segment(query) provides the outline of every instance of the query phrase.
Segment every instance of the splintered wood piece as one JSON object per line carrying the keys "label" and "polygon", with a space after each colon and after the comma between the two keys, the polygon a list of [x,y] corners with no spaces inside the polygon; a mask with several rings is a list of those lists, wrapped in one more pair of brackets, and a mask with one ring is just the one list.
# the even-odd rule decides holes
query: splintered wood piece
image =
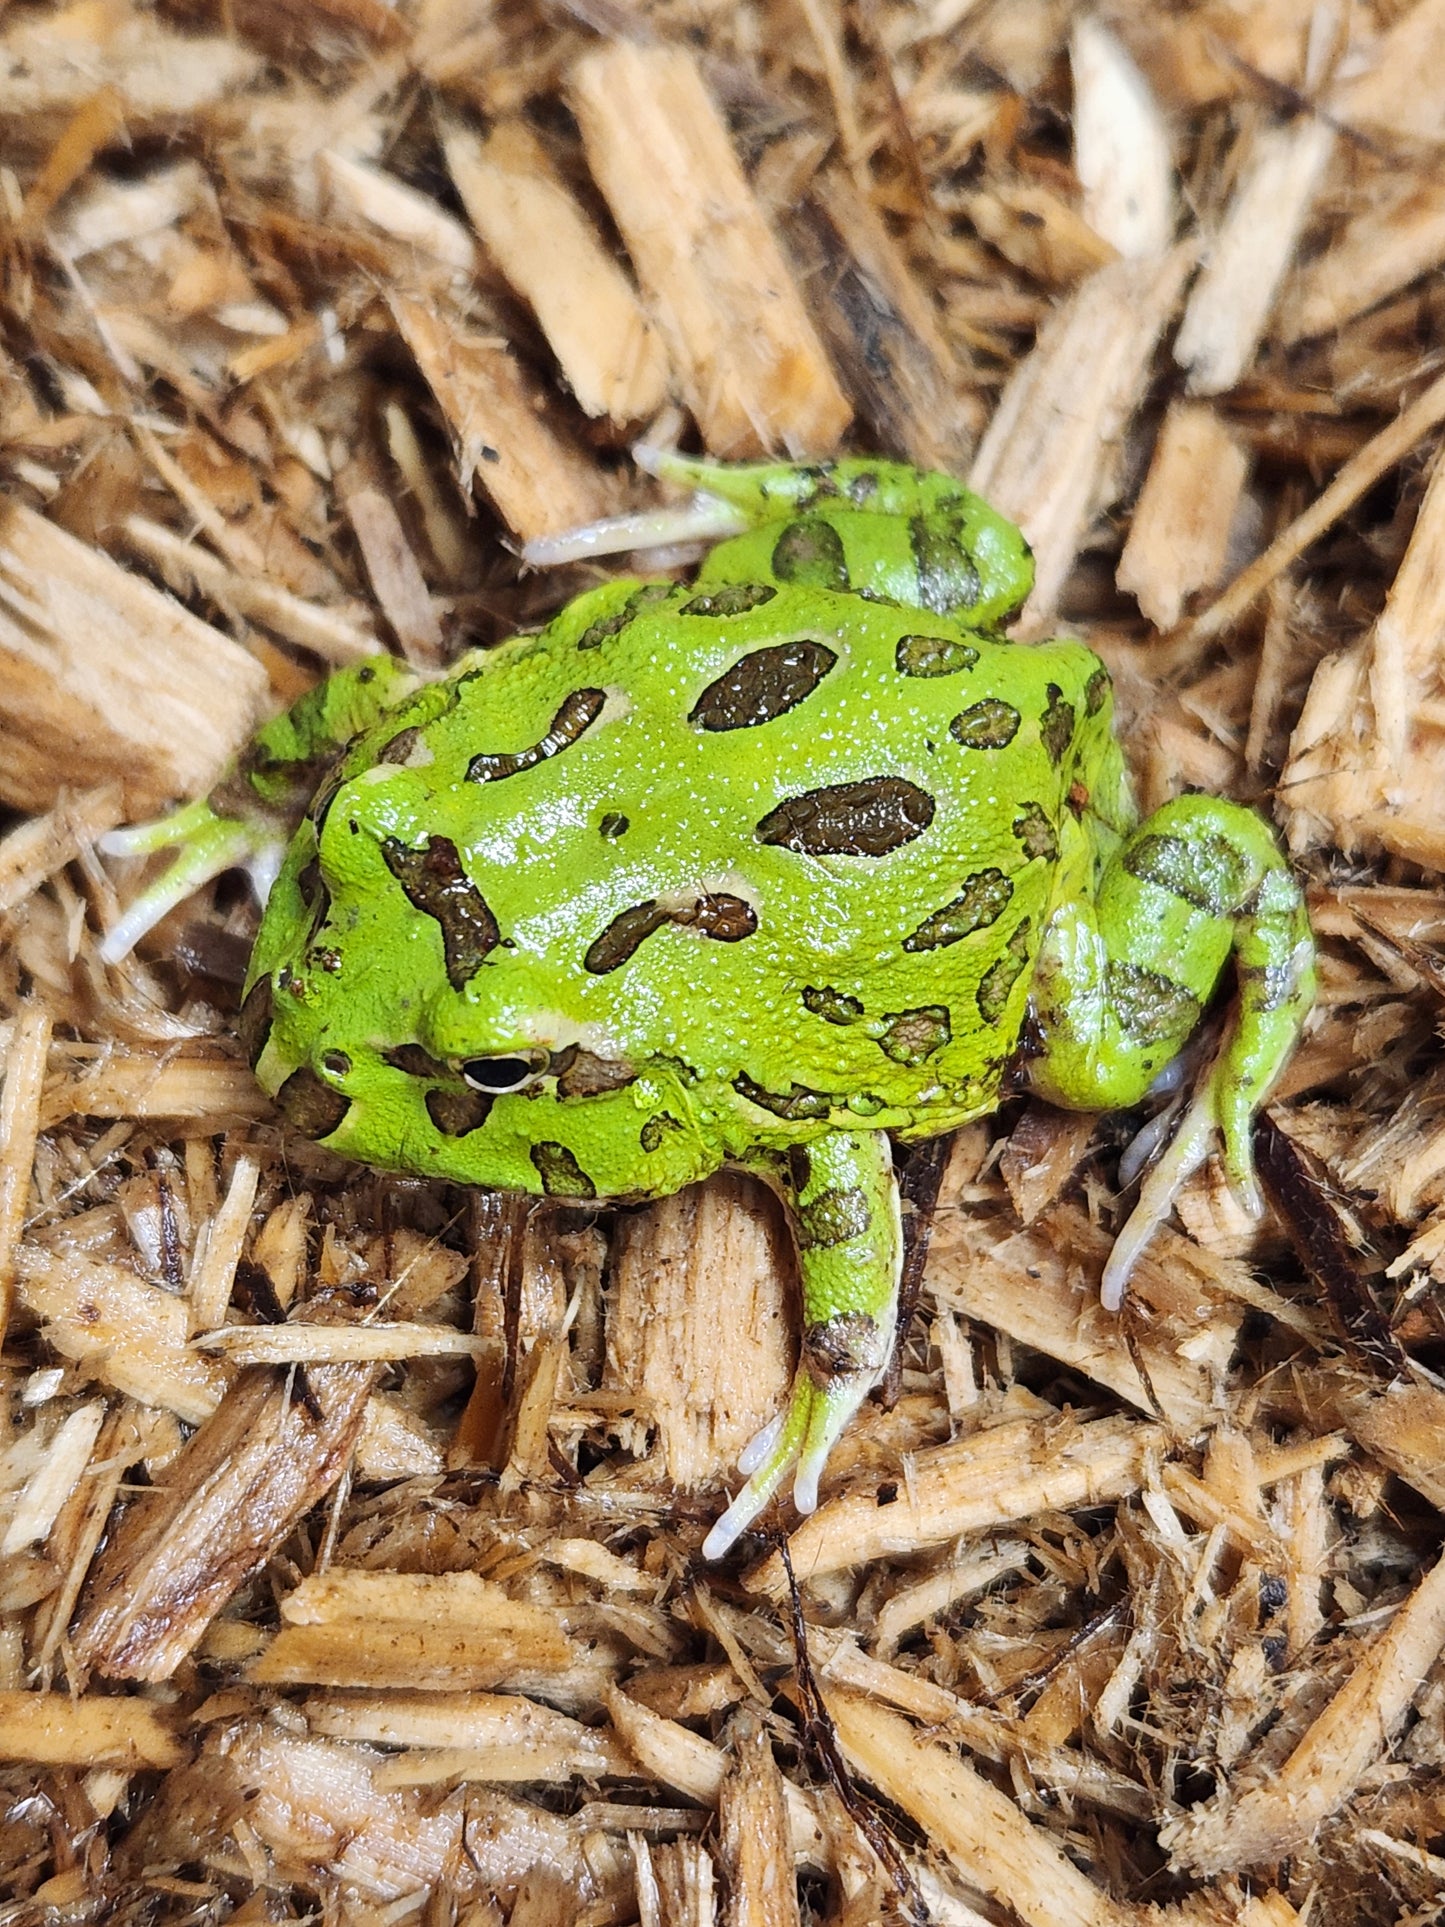
{"label": "splintered wood piece", "polygon": [[249,1676],[257,1684],[291,1683],[483,1691],[534,1674],[557,1674],[574,1659],[574,1645],[555,1614],[512,1597],[500,1586],[468,1571],[433,1575],[347,1570],[305,1580],[282,1602],[283,1627],[250,1669]]}
{"label": "splintered wood piece", "polygon": [[[685,1727],[651,1711],[618,1686],[608,1688],[605,1699],[609,1717],[630,1754],[658,1780],[705,1806],[717,1808],[727,1776],[728,1760],[722,1749]],[[793,1857],[797,1864],[827,1871],[833,1857],[815,1811],[816,1800],[790,1781],[783,1788]]]}
{"label": "splintered wood piece", "polygon": [[53,1254],[28,1244],[20,1250],[18,1292],[21,1303],[43,1322],[46,1340],[62,1356],[76,1361],[101,1382],[144,1403],[162,1407],[188,1423],[200,1424],[217,1409],[228,1381],[224,1367],[197,1354],[189,1345],[186,1301],[141,1279],[129,1267],[92,1260],[79,1252]]}
{"label": "splintered wood piece", "polygon": [[957,204],[979,234],[1017,267],[1050,288],[1072,288],[1090,274],[1116,259],[1118,253],[1058,194],[1037,182],[996,175],[986,187],[961,193]]}
{"label": "splintered wood piece", "polygon": [[730,1473],[743,1446],[780,1408],[790,1381],[792,1344],[788,1289],[792,1273],[787,1236],[780,1212],[756,1181],[727,1173],[621,1220],[616,1231],[608,1319],[606,1385],[625,1387],[639,1395],[657,1432],[657,1475],[682,1490],[693,1490]]}
{"label": "splintered wood piece", "polygon": [[328,193],[331,212],[360,218],[444,268],[466,277],[474,275],[478,261],[476,244],[463,223],[427,195],[390,174],[331,150],[317,156],[317,170]]}
{"label": "splintered wood piece", "polygon": [[231,1120],[252,1120],[272,1116],[272,1105],[246,1064],[233,1058],[181,1051],[165,1056],[118,1049],[106,1051],[91,1067],[48,1082],[41,1107],[41,1129],[48,1129],[74,1114],[100,1118],[201,1118],[216,1128]]}
{"label": "splintered wood piece", "polygon": [[[1317,671],[1294,735],[1279,791],[1288,799],[1287,830],[1291,847],[1297,850],[1319,840],[1321,827],[1346,850],[1387,850],[1436,867],[1445,866],[1445,833],[1440,824],[1439,799],[1445,780],[1445,735],[1419,727],[1419,708],[1436,683],[1436,638],[1445,622],[1445,458],[1437,457],[1407,548],[1374,629],[1348,650],[1326,660]],[[1432,411],[1445,411],[1445,383],[1432,385]]]}
{"label": "splintered wood piece", "polygon": [[464,491],[479,481],[512,532],[523,540],[575,528],[600,517],[608,506],[599,474],[549,426],[542,411],[542,398],[505,347],[492,338],[468,333],[456,317],[392,288],[386,298],[398,328],[436,400],[451,439],[458,480]]}
{"label": "splintered wood piece", "polygon": [[1434,145],[1445,132],[1445,0],[1422,0],[1395,16],[1391,25],[1375,42],[1364,70],[1340,82],[1326,98],[1327,111],[1350,125],[1380,136],[1393,148],[1404,139]]}
{"label": "splintered wood piece", "polygon": [[728,132],[687,49],[618,40],[580,60],[569,75],[568,97],[581,127],[589,164],[624,240],[707,449],[722,458],[763,455],[779,445],[796,454],[826,455],[834,449],[851,415],[775,237],[738,163]]}
{"label": "splintered wood piece", "polygon": [[1283,1766],[1271,1766],[1266,1779],[1240,1793],[1231,1789],[1214,1802],[1162,1827],[1159,1833],[1176,1869],[1207,1875],[1273,1863],[1305,1846],[1325,1819],[1350,1797],[1376,1759],[1388,1748],[1445,1644],[1445,1561],[1434,1565],[1384,1630],[1357,1659],[1342,1687],[1312,1724]]}
{"label": "splintered wood piece", "polygon": [[199,1230],[189,1283],[191,1331],[203,1331],[219,1325],[226,1311],[254,1205],[260,1172],[259,1161],[248,1153],[237,1157],[225,1200]]}
{"label": "splintered wood piece", "polygon": [[1397,176],[1393,167],[1366,176],[1364,204],[1327,247],[1304,266],[1281,300],[1274,332],[1285,347],[1337,332],[1348,322],[1445,262],[1445,186],[1428,171],[1407,171]]}
{"label": "splintered wood piece", "polygon": [[385,1361],[410,1357],[471,1356],[486,1350],[486,1341],[446,1326],[410,1321],[379,1320],[365,1324],[225,1325],[202,1335],[196,1342],[202,1348],[220,1353],[234,1364],[267,1365]]}
{"label": "splintered wood piece", "polygon": [[[168,31],[148,13],[118,8],[108,14],[87,9],[40,16],[21,16],[0,40],[0,112],[16,127],[28,117],[78,111],[103,86],[115,90],[132,137],[143,124],[157,120],[172,128],[178,120],[203,113],[255,80],[267,63],[234,34],[206,35]],[[66,30],[57,31],[57,20],[68,15]]]}
{"label": "splintered wood piece", "polygon": [[126,812],[122,788],[114,782],[73,795],[63,793],[52,809],[23,821],[0,840],[0,916],[16,909],[44,883],[104,833],[126,821]]}
{"label": "splintered wood piece", "polygon": [[38,1002],[27,999],[13,1023],[3,1064],[4,1083],[0,1091],[0,1345],[4,1344],[16,1289],[17,1261],[27,1208],[40,1123],[41,1099],[53,1027],[48,1009]]}
{"label": "splintered wood piece", "polygon": [[[269,1721],[245,1721],[226,1727],[213,1768],[225,1772],[220,1784],[237,1787],[248,1830],[264,1860],[268,1879],[313,1889],[319,1864],[341,1894],[365,1896],[365,1913],[444,1884],[450,1904],[472,1907],[495,1900],[510,1903],[530,1873],[549,1874],[573,1903],[568,1917],[604,1922],[624,1917],[624,1857],[603,1838],[587,1836],[578,1822],[499,1792],[468,1786],[439,1798],[435,1789],[384,1788],[378,1781],[386,1763],[373,1748],[324,1738],[301,1738]],[[195,1777],[195,1813],[173,1813],[182,1839],[214,1840],[216,1779]],[[583,1916],[579,1901],[599,1910]]]}
{"label": "splintered wood piece", "polygon": [[533,310],[573,394],[586,415],[607,417],[620,427],[650,419],[666,398],[669,371],[666,354],[626,275],[603,244],[595,226],[556,174],[539,140],[523,121],[507,120],[496,125],[484,141],[458,121],[443,125],[442,140],[448,168],[471,222],[508,281]]}
{"label": "splintered wood piece", "polygon": [[319,1367],[308,1374],[306,1398],[286,1375],[260,1369],[243,1375],[167,1469],[165,1483],[138,1496],[125,1510],[91,1575],[70,1640],[76,1664],[111,1677],[157,1681],[169,1679],[243,1580],[283,1541],[309,1509],[336,1483],[349,1461],[375,1372],[368,1367]]}
{"label": "splintered wood piece", "polygon": [[[1076,1423],[1060,1412],[1045,1419],[1010,1419],[954,1442],[915,1454],[907,1480],[899,1478],[889,1499],[876,1489],[848,1492],[828,1502],[790,1536],[789,1551],[800,1582],[887,1555],[915,1553],[958,1537],[1026,1518],[1039,1511],[1103,1504],[1139,1489],[1149,1453],[1158,1451],[1167,1437],[1162,1427],[1119,1417]],[[748,1590],[784,1597],[787,1583],[780,1555],[773,1553],[744,1577]]]}
{"label": "splintered wood piece", "polygon": [[1146,79],[1117,37],[1095,14],[1077,15],[1071,31],[1069,52],[1073,87],[1074,168],[1082,187],[1082,212],[1091,229],[1123,257],[1133,259],[1162,254],[1172,238],[1174,223],[1174,171],[1168,127]]}
{"label": "splintered wood piece", "polygon": [[1303,116],[1285,125],[1265,125],[1244,136],[1249,146],[1233,196],[1188,303],[1174,347],[1175,360],[1187,373],[1190,392],[1199,395],[1217,394],[1235,385],[1253,362],[1279,288],[1313,208],[1338,137],[1323,119]]}
{"label": "splintered wood piece", "polygon": [[6,741],[0,764],[0,801],[22,810],[48,810],[68,787],[116,783],[133,815],[151,813],[171,799],[208,790],[260,720],[270,691],[265,671],[244,649],[104,554],[24,506],[9,504],[0,516],[0,725]]}
{"label": "splintered wood piece", "polygon": [[1175,401],[1166,413],[1115,577],[1120,589],[1135,595],[1142,613],[1160,630],[1169,630],[1179,621],[1186,600],[1197,591],[1215,587],[1225,572],[1231,530],[1248,472],[1249,456],[1212,406]]}
{"label": "splintered wood piece", "polygon": [[523,1696],[455,1691],[441,1694],[340,1693],[309,1698],[301,1707],[312,1734],[414,1750],[398,1761],[384,1783],[398,1785],[448,1778],[561,1782],[576,1776],[638,1778],[638,1768],[613,1735]]}
{"label": "splintered wood piece", "polygon": [[835,360],[847,378],[848,390],[879,447],[898,451],[920,468],[960,472],[982,416],[970,383],[961,377],[957,356],[940,329],[934,308],[876,207],[841,168],[832,167],[819,174],[806,201],[790,218],[787,229],[803,264],[818,263],[812,279],[830,290],[819,320]]}
{"label": "splintered wood piece", "polygon": [[1043,325],[1033,351],[1016,367],[985,435],[969,477],[969,484],[1024,529],[1036,553],[1037,577],[1023,620],[1037,626],[1050,618],[1093,516],[1115,495],[1114,445],[1147,386],[1155,344],[1176,308],[1193,259],[1192,249],[1181,245],[1159,260],[1115,262],[1088,277]]}
{"label": "splintered wood piece", "polygon": [[771,1743],[755,1712],[742,1711],[732,1725],[732,1760],[720,1791],[719,1810],[720,1860],[727,1878],[730,1901],[729,1919],[741,1927],[800,1927],[801,1920],[783,1780],[773,1756]]}
{"label": "splintered wood piece", "polygon": [[1098,1299],[1098,1272],[1108,1251],[1107,1235],[1074,1206],[1064,1204],[1022,1232],[1000,1240],[996,1227],[965,1211],[944,1212],[934,1224],[928,1281],[937,1301],[1049,1355],[1105,1385],[1140,1410],[1153,1416],[1156,1407],[1186,1435],[1211,1422],[1216,1374],[1224,1370],[1238,1337],[1239,1314],[1219,1306],[1202,1323],[1195,1309],[1206,1289],[1202,1260],[1181,1277],[1181,1266],[1169,1267],[1177,1289],[1161,1289],[1146,1255],[1132,1288],[1166,1318],[1144,1323],[1131,1350],[1118,1315],[1104,1310]]}
{"label": "splintered wood piece", "polygon": [[70,1412],[47,1443],[44,1458],[14,1497],[14,1507],[0,1543],[0,1559],[44,1540],[87,1467],[106,1414],[105,1401],[96,1398]]}
{"label": "splintered wood piece", "polygon": [[185,1750],[161,1709],[141,1699],[67,1693],[4,1691],[0,1693],[0,1758],[84,1769],[109,1765],[132,1771],[175,1768],[185,1756]]}
{"label": "splintered wood piece", "polygon": [[999,1900],[1030,1927],[1121,1927],[1144,1918],[1137,1909],[1119,1906],[1074,1865],[1057,1841],[1030,1823],[1016,1804],[947,1746],[923,1737],[907,1720],[856,1692],[833,1684],[823,1695],[845,1755],[861,1774],[914,1819],[971,1884]]}

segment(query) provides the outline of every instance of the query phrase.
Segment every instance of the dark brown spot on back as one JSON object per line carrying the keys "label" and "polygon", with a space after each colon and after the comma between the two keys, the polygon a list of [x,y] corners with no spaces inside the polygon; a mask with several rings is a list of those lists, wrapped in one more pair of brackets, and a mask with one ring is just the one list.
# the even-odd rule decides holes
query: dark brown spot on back
{"label": "dark brown spot on back", "polygon": [[423,736],[421,726],[413,725],[404,728],[395,734],[378,752],[377,762],[405,766]]}
{"label": "dark brown spot on back", "polygon": [[351,1098],[325,1084],[310,1067],[301,1067],[285,1080],[276,1095],[276,1103],[291,1126],[307,1138],[320,1139],[329,1136],[338,1128],[350,1107]]}
{"label": "dark brown spot on back", "polygon": [[584,957],[584,969],[595,975],[606,974],[630,960],[644,940],[668,922],[694,929],[715,941],[737,942],[755,933],[758,919],[751,903],[723,892],[698,897],[692,903],[667,907],[652,899],[618,913],[589,947]]}
{"label": "dark brown spot on back", "polygon": [[1102,665],[1089,676],[1085,691],[1085,701],[1086,713],[1090,716],[1096,715],[1103,707],[1110,693],[1111,687],[1111,679],[1108,670]]}
{"label": "dark brown spot on back", "polygon": [[583,1098],[615,1091],[635,1081],[637,1073],[630,1064],[623,1061],[604,1058],[578,1047],[572,1047],[566,1063],[559,1066],[555,1058],[552,1067],[556,1074],[556,1092],[560,1098]]}
{"label": "dark brown spot on back", "polygon": [[579,650],[595,649],[622,633],[642,611],[652,604],[665,599],[671,592],[673,584],[665,582],[647,583],[631,594],[621,608],[592,622],[581,632],[576,645]]}
{"label": "dark brown spot on back", "polygon": [[1021,722],[1020,711],[998,697],[988,697],[966,708],[949,723],[950,732],[960,745],[969,749],[996,749],[1005,747],[1014,739]]}
{"label": "dark brown spot on back", "polygon": [[680,1121],[667,1112],[659,1112],[646,1120],[640,1131],[639,1140],[642,1150],[651,1153],[659,1149],[669,1134],[683,1129]]}
{"label": "dark brown spot on back", "polygon": [[828,1118],[834,1101],[830,1096],[794,1082],[787,1093],[772,1092],[758,1085],[743,1072],[733,1078],[733,1088],[759,1107],[782,1119],[793,1121]]}
{"label": "dark brown spot on back", "polygon": [[794,586],[846,592],[851,584],[843,544],[836,529],[825,518],[804,516],[788,522],[774,546],[771,561],[773,573],[782,582]]}
{"label": "dark brown spot on back", "polygon": [[910,517],[910,541],[918,574],[919,606],[942,615],[977,603],[982,593],[978,569],[962,544],[959,526],[951,517],[935,512]]}
{"label": "dark brown spot on back", "polygon": [[744,614],[771,601],[778,592],[773,585],[758,583],[724,584],[698,594],[682,605],[681,614],[715,618],[728,617]]}
{"label": "dark brown spot on back", "polygon": [[805,1007],[812,1013],[835,1025],[850,1026],[860,1021],[865,1015],[864,1005],[856,998],[843,994],[831,986],[815,987],[804,987],[802,998]]}
{"label": "dark brown spot on back", "polygon": [[597,1196],[595,1183],[583,1170],[572,1151],[560,1142],[543,1141],[531,1146],[529,1155],[540,1176],[545,1193],[550,1196],[591,1199]]}
{"label": "dark brown spot on back", "polygon": [[382,1062],[413,1077],[432,1080],[448,1079],[455,1075],[450,1066],[435,1059],[418,1044],[413,1042],[397,1046],[382,1053]]}
{"label": "dark brown spot on back", "polygon": [[1041,858],[1047,861],[1055,861],[1058,855],[1058,841],[1056,827],[1040,804],[1028,802],[1013,820],[1012,829],[1029,859]]}
{"label": "dark brown spot on back", "polygon": [[754,832],[760,842],[811,855],[842,855],[883,856],[920,836],[934,819],[934,799],[915,784],[897,776],[882,776],[810,791],[784,801],[764,817]]}
{"label": "dark brown spot on back", "polygon": [[978,648],[958,639],[915,634],[900,637],[896,646],[895,663],[900,674],[918,678],[934,678],[963,672],[975,666],[979,658]]}
{"label": "dark brown spot on back", "polygon": [[480,1128],[487,1120],[495,1099],[488,1094],[471,1090],[432,1089],[425,1097],[425,1107],[432,1122],[440,1133],[449,1137],[462,1137]]}
{"label": "dark brown spot on back", "polygon": [[813,692],[838,660],[834,651],[818,641],[802,638],[753,651],[741,658],[705,689],[688,716],[688,722],[710,731],[728,731],[764,724],[790,711]]}
{"label": "dark brown spot on back", "polygon": [[448,838],[433,836],[425,847],[415,851],[395,837],[385,838],[381,847],[384,860],[414,908],[435,919],[440,926],[447,978],[453,989],[461,990],[501,939],[495,917],[479,891],[464,872],[455,844]]}
{"label": "dark brown spot on back", "polygon": [[1028,963],[1031,920],[1025,917],[1011,934],[1004,951],[981,979],[976,995],[978,1008],[985,1022],[994,1023],[1002,1016],[1016,982]]}
{"label": "dark brown spot on back", "polygon": [[601,714],[607,698],[601,689],[586,688],[574,691],[566,697],[554,715],[548,729],[538,742],[519,752],[493,753],[483,752],[472,757],[466,770],[466,780],[478,783],[501,780],[534,767],[573,745]]}
{"label": "dark brown spot on back", "polygon": [[917,1067],[949,1043],[952,1035],[950,1016],[946,1006],[922,1007],[891,1015],[884,1030],[876,1040],[883,1053],[894,1061],[909,1067]]}
{"label": "dark brown spot on back", "polygon": [[1040,737],[1047,754],[1055,765],[1059,765],[1073,741],[1076,718],[1074,705],[1066,701],[1060,687],[1051,683],[1047,685],[1048,702],[1040,723]]}
{"label": "dark brown spot on back", "polygon": [[993,924],[1008,906],[1013,893],[1013,885],[1007,876],[995,867],[967,877],[959,895],[923,921],[903,942],[904,951],[915,953],[945,947],[959,941],[973,932]]}

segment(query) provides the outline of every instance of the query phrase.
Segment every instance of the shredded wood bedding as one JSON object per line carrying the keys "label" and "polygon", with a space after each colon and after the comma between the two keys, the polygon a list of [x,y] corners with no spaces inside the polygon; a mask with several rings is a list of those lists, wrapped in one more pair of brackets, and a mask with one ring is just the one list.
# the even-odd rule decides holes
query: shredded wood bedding
{"label": "shredded wood bedding", "polygon": [[[522,0],[13,0],[0,8],[0,1572],[0,1921],[463,1921],[470,1927],[788,1927],[934,1921],[958,1927],[1399,1927],[1438,1919],[1445,1878],[1445,809],[1445,381],[1436,329],[1445,245],[1445,1],[779,0],[537,6]],[[1121,1317],[1098,1306],[1129,1120],[1077,1118],[1019,1098],[951,1143],[894,1403],[870,1403],[833,1455],[811,1520],[778,1506],[732,1561],[697,1558],[743,1444],[779,1406],[799,1343],[787,1231],[770,1196],[732,1174],[641,1211],[578,1210],[362,1171],[286,1131],[235,1043],[236,998],[257,910],[234,878],[181,907],[120,967],[97,953],[142,870],[96,857],[105,831],[206,791],[258,724],[332,668],[388,648],[426,670],[540,620],[605,570],[522,571],[521,544],[657,499],[626,450],[678,440],[718,457],[876,451],[962,475],[1026,530],[1039,568],[1018,635],[1083,634],[1111,667],[1144,808],[1194,785],[1271,810],[1304,880],[1323,953],[1320,1001],[1258,1135],[1270,1212],[1249,1220],[1209,1165],[1139,1264]]]}

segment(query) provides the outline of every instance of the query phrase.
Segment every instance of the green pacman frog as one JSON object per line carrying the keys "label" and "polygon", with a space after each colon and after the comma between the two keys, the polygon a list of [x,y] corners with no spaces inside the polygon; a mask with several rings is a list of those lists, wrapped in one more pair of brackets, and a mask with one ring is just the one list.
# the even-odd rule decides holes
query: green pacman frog
{"label": "green pacman frog", "polygon": [[[346,1156],[388,1169],[572,1200],[656,1200],[729,1165],[759,1175],[783,1198],[796,1240],[803,1304],[801,1357],[788,1403],[739,1460],[746,1483],[705,1540],[707,1557],[723,1555],[792,1473],[796,1507],[812,1510],[829,1450],[886,1367],[894,1337],[902,1245],[893,1149],[980,1118],[1020,1085],[1063,1107],[1133,1107],[1178,1057],[1232,957],[1235,999],[1223,1040],[1113,1249],[1102,1289],[1111,1306],[1182,1181],[1218,1143],[1232,1187],[1256,1211],[1251,1122],[1294,1044],[1314,995],[1314,949],[1301,891],[1262,818],[1236,803],[1185,794],[1140,822],[1118,744],[1107,668],[1078,640],[1012,644],[1002,627],[1031,589],[1031,556],[1019,530],[956,480],[880,460],[725,466],[665,455],[653,469],[699,490],[700,515],[620,524],[628,545],[702,528],[721,538],[689,583],[631,578],[589,589],[539,631],[468,653],[438,680],[381,656],[336,673],[267,727],[213,798],[110,842],[127,853],[179,846],[176,864],[109,936],[110,960],[205,876],[243,860],[274,876],[249,969],[239,1024],[259,1079],[294,1128]],[[608,547],[606,524],[577,546]]]}

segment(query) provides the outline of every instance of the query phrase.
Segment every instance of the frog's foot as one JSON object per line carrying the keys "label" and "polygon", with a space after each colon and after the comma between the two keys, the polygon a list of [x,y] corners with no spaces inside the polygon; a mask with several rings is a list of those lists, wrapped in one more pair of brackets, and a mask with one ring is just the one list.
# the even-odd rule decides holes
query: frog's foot
{"label": "frog's foot", "polygon": [[243,866],[249,869],[260,900],[264,901],[278,872],[285,847],[284,840],[264,834],[258,823],[218,816],[204,798],[158,821],[107,833],[97,845],[105,855],[140,856],[169,848],[179,852],[164,873],[137,897],[103,939],[99,953],[103,963],[116,964],[128,955],[136,943],[181,901],[228,868]]}
{"label": "frog's foot", "polygon": [[844,1312],[809,1332],[787,1407],[748,1443],[737,1463],[748,1482],[708,1534],[701,1551],[705,1560],[721,1559],[764,1509],[791,1470],[793,1474],[793,1500],[798,1513],[810,1514],[817,1509],[819,1481],[831,1450],[885,1369],[893,1330],[865,1314]]}
{"label": "frog's foot", "polygon": [[[1253,1101],[1230,1076],[1228,1049],[1218,1056],[1185,1111],[1161,1155],[1147,1172],[1137,1202],[1117,1237],[1101,1278],[1101,1302],[1106,1310],[1119,1310],[1131,1271],[1156,1230],[1168,1220],[1179,1191],[1222,1138],[1223,1161],[1232,1192],[1249,1215],[1259,1217],[1264,1207],[1254,1170],[1252,1144]],[[1132,1157],[1135,1147],[1131,1144],[1125,1158]]]}
{"label": "frog's foot", "polygon": [[[530,567],[543,568],[636,550],[655,550],[677,545],[714,542],[739,533],[748,526],[748,516],[737,507],[712,495],[698,493],[691,502],[604,518],[550,536],[536,537],[523,545],[520,558]],[[638,464],[652,473],[665,474],[669,472],[659,451],[635,449]]]}

